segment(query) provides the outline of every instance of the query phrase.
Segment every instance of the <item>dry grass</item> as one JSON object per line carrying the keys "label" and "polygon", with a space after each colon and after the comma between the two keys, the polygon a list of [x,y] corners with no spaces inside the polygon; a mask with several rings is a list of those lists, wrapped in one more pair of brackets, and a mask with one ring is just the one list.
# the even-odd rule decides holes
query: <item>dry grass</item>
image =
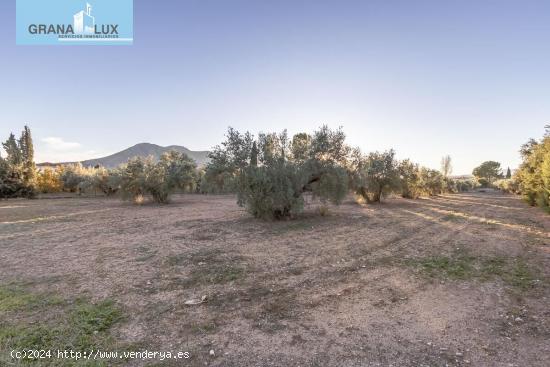
{"label": "dry grass", "polygon": [[[14,332],[27,333],[31,324],[60,342],[88,333],[87,319],[106,321],[96,341],[93,333],[86,346],[138,345],[151,350],[189,351],[193,357],[185,365],[250,366],[302,366],[449,365],[495,366],[499,365],[550,366],[547,341],[550,336],[549,290],[550,222],[546,214],[512,197],[486,192],[416,200],[392,199],[380,205],[360,205],[351,200],[339,207],[311,208],[293,221],[263,222],[249,217],[230,196],[183,196],[164,206],[145,204],[138,206],[102,198],[68,198],[30,201],[16,200],[0,203],[0,322]],[[207,302],[197,306],[186,306],[184,301],[207,296]],[[129,361],[122,364],[145,366],[145,361]],[[66,327],[57,330],[55,320]]]}

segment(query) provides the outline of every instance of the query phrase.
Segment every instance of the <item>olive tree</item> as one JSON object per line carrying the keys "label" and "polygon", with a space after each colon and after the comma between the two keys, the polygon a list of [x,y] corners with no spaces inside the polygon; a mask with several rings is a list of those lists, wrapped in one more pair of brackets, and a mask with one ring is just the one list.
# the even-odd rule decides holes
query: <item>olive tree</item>
{"label": "olive tree", "polygon": [[287,218],[301,211],[304,205],[304,193],[311,193],[312,197],[323,202],[340,203],[347,193],[348,181],[345,165],[349,150],[345,142],[345,134],[340,130],[332,130],[324,126],[311,135],[302,133],[296,135],[290,140],[285,130],[281,134],[271,133],[260,133],[256,139],[249,132],[242,134],[231,128],[229,128],[226,141],[214,149],[205,177],[211,172],[209,176],[215,180],[221,177],[231,177],[234,181],[239,204],[255,217],[267,219],[278,219]]}
{"label": "olive tree", "polygon": [[423,188],[421,174],[419,165],[412,162],[407,158],[399,163],[398,168],[400,179],[401,193],[402,197],[412,199],[416,199],[423,194]]}
{"label": "olive tree", "polygon": [[399,174],[398,163],[395,158],[395,152],[392,150],[382,152],[372,152],[365,156],[358,159],[355,169],[354,188],[356,192],[364,198],[368,203],[380,202],[383,197],[395,191],[398,191],[400,187],[400,178]]}
{"label": "olive tree", "polygon": [[93,173],[93,169],[83,167],[81,163],[77,163],[75,164],[69,164],[62,167],[59,178],[62,183],[63,189],[70,192],[79,192],[79,193],[90,185],[90,177]]}
{"label": "olive tree", "polygon": [[196,171],[196,165],[194,161],[186,155],[175,151],[171,151],[162,155],[157,163],[151,157],[145,158],[137,157],[130,160],[116,172],[113,181],[118,183],[123,199],[139,202],[144,195],[150,195],[156,203],[165,203],[169,202],[171,194],[176,190],[192,190],[195,183]]}
{"label": "olive tree", "polygon": [[236,130],[230,127],[226,135],[226,139],[222,144],[215,147],[209,154],[209,162],[206,167],[203,178],[200,184],[201,192],[208,193],[225,193],[237,191],[237,179],[246,167],[253,163],[251,160],[257,159],[257,148],[252,135],[247,132],[243,134]]}
{"label": "olive tree", "polygon": [[422,183],[422,190],[424,194],[430,196],[434,196],[438,195],[442,193],[444,188],[444,183],[445,183],[443,175],[439,171],[423,167],[420,170],[420,175]]}

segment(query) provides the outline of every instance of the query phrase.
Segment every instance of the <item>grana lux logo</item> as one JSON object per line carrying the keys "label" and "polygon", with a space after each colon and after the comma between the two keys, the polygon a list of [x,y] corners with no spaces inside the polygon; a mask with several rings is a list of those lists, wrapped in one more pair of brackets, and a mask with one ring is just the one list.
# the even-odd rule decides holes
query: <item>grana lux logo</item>
{"label": "grana lux logo", "polygon": [[133,14],[133,0],[16,0],[16,45],[132,45],[134,29]]}
{"label": "grana lux logo", "polygon": [[99,26],[95,22],[95,18],[92,14],[92,4],[86,3],[86,8],[73,15],[73,24],[30,24],[28,28],[29,33],[33,35],[58,35],[59,38],[118,38],[118,24],[103,24]]}

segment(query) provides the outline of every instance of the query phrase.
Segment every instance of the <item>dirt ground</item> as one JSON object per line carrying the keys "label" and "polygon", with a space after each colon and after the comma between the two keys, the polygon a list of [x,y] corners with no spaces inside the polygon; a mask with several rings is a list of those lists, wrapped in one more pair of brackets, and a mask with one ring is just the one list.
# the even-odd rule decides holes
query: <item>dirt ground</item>
{"label": "dirt ground", "polygon": [[[34,292],[58,294],[66,298],[89,297],[94,301],[110,298],[122,307],[126,317],[111,330],[119,343],[164,351],[189,351],[190,360],[156,362],[158,366],[513,366],[550,366],[550,216],[539,209],[526,206],[519,198],[495,192],[477,192],[413,200],[395,198],[378,205],[360,205],[350,199],[321,217],[312,206],[294,220],[266,223],[250,217],[230,196],[178,195],[170,205],[133,205],[108,198],[78,198],[0,201],[0,284],[24,284]],[[184,301],[206,297],[206,302],[189,307]],[[125,364],[137,367],[153,363],[134,359]]]}

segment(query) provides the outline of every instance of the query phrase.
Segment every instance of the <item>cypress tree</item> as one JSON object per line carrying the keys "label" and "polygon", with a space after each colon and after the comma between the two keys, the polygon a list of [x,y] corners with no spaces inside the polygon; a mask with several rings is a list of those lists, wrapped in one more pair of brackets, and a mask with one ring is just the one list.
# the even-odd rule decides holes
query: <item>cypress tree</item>
{"label": "cypress tree", "polygon": [[29,127],[25,126],[22,132],[21,136],[19,140],[19,147],[20,149],[23,167],[23,174],[24,182],[28,187],[34,188],[36,181],[36,166],[34,160],[34,150],[31,132]]}
{"label": "cypress tree", "polygon": [[254,141],[252,147],[251,152],[250,165],[256,167],[258,164],[258,155],[259,151],[257,146],[256,141]]}
{"label": "cypress tree", "polygon": [[23,160],[21,151],[17,141],[13,133],[11,133],[7,141],[2,143],[3,147],[6,152],[7,156],[6,160],[10,165],[17,166],[21,164]]}

